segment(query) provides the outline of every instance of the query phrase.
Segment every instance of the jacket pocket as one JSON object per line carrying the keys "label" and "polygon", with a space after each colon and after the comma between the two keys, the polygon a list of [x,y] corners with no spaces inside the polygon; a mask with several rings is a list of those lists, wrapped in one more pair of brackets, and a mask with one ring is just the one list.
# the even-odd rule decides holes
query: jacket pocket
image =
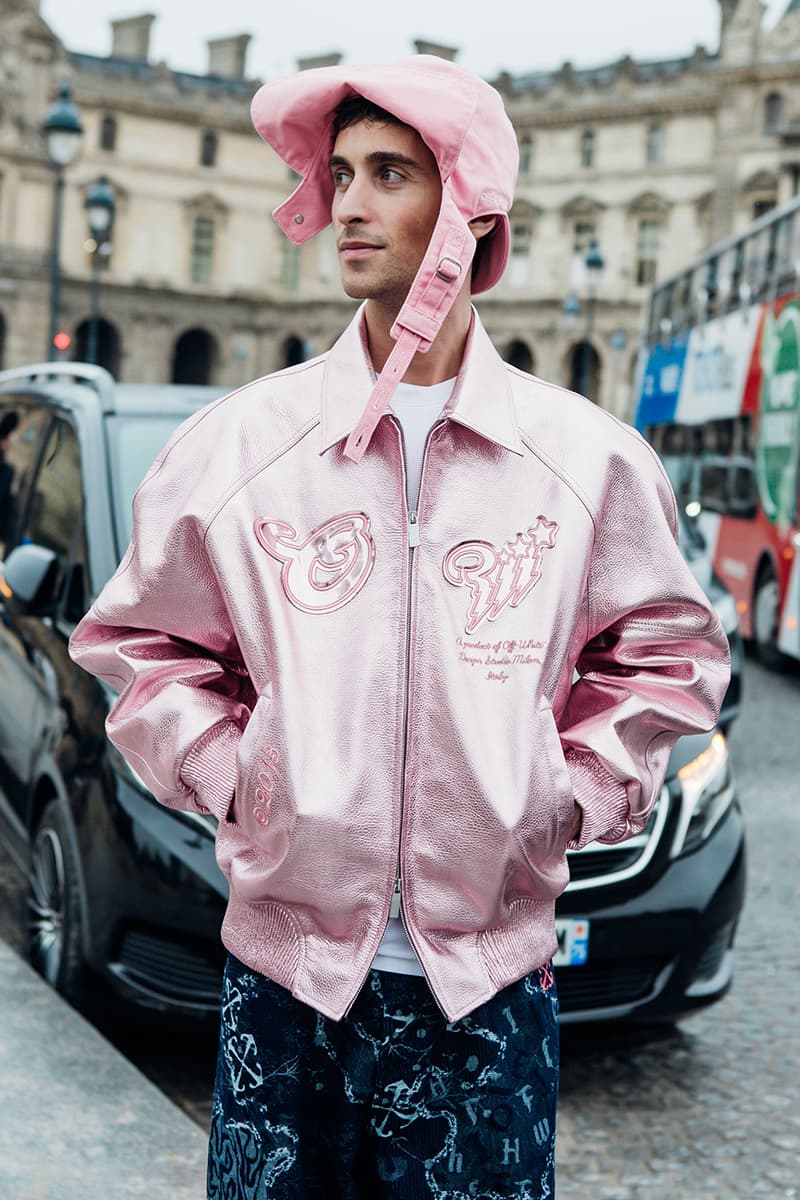
{"label": "jacket pocket", "polygon": [[551,706],[546,699],[542,699],[537,710],[534,753],[535,766],[524,819],[521,823],[519,840],[528,865],[537,873],[557,862],[562,862],[570,836],[574,814],[574,800],[571,781]]}

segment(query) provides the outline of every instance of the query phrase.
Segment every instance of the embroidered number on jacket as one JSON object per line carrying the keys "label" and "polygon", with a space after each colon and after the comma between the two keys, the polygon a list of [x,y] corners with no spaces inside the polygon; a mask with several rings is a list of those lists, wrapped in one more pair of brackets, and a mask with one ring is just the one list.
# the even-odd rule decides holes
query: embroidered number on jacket
{"label": "embroidered number on jacket", "polygon": [[292,525],[278,520],[257,520],[254,527],[257,539],[266,552],[282,564],[281,581],[286,596],[295,607],[306,613],[328,613],[340,608],[353,599],[366,583],[374,565],[375,549],[368,517],[361,513],[347,513],[330,519],[316,528],[303,540]]}
{"label": "embroidered number on jacket", "polygon": [[455,586],[468,585],[471,595],[465,632],[472,634],[484,619],[494,621],[505,607],[516,608],[534,587],[541,575],[541,561],[543,550],[554,546],[558,529],[557,523],[548,521],[541,514],[534,525],[506,542],[499,551],[491,543],[480,541],[463,542],[451,549],[444,558],[443,571],[445,578]]}

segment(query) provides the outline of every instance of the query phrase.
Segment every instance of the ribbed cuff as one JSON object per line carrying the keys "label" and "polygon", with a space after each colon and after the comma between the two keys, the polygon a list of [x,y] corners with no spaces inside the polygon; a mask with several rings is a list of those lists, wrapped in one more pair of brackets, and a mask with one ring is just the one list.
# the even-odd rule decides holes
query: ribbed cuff
{"label": "ribbed cuff", "polygon": [[237,748],[241,735],[241,730],[235,722],[225,721],[212,727],[194,744],[184,759],[180,772],[181,780],[195,795],[198,808],[203,811],[210,812],[220,823],[228,817],[234,795],[237,781]]}
{"label": "ribbed cuff", "polygon": [[601,839],[605,842],[615,842],[623,839],[628,832],[629,805],[625,786],[605,768],[594,754],[570,749],[565,757],[571,779],[574,800],[582,810],[582,820],[579,836],[568,843],[568,849],[574,850],[581,849],[591,841]]}

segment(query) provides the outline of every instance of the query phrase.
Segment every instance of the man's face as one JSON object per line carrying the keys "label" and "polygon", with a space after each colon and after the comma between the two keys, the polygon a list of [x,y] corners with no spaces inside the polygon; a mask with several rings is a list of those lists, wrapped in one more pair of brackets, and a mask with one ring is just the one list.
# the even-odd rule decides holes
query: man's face
{"label": "man's face", "polygon": [[351,298],[376,299],[400,309],[428,246],[440,210],[441,182],[435,157],[416,132],[406,125],[361,122],[341,131],[335,141],[330,162],[335,191],[332,213],[344,290]]}

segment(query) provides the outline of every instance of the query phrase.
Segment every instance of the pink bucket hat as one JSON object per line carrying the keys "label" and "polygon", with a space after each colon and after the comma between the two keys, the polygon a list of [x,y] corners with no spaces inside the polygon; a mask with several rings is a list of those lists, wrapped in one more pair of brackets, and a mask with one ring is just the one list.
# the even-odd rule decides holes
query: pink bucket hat
{"label": "pink bucket hat", "polygon": [[357,93],[415,129],[435,156],[442,179],[441,209],[426,254],[390,333],[396,343],[374,387],[362,416],[348,439],[344,454],[360,462],[376,426],[416,352],[430,348],[458,292],[472,261],[477,243],[467,223],[473,218],[497,215],[497,226],[486,237],[470,288],[477,294],[495,285],[505,269],[509,252],[509,214],[519,165],[516,135],[497,91],[477,76],[448,61],[433,56],[419,55],[388,65],[358,67],[338,66],[313,69],[263,85],[252,100],[251,115],[256,131],[302,179],[294,193],[272,213],[290,240],[299,245],[330,224],[334,190],[329,168],[334,110],[341,101]]}

